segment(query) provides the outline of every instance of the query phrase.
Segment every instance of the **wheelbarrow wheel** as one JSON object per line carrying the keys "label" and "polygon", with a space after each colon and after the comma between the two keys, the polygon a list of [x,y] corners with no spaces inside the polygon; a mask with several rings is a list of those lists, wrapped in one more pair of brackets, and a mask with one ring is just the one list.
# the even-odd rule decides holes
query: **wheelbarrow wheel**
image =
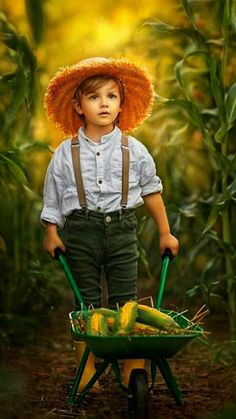
{"label": "wheelbarrow wheel", "polygon": [[128,401],[130,414],[134,417],[142,418],[147,413],[148,407],[149,395],[149,391],[148,378],[146,370],[139,368],[141,369],[133,369],[130,374],[129,385],[128,387],[130,392]]}

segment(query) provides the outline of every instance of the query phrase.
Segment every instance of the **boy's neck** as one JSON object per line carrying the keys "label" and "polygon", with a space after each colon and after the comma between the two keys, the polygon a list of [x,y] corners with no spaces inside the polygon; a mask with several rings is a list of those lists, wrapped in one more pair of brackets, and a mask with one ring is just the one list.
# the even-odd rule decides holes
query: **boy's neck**
{"label": "boy's neck", "polygon": [[96,127],[88,125],[84,127],[84,132],[86,136],[87,137],[93,141],[96,142],[100,142],[103,135],[106,135],[112,132],[114,128],[114,126],[113,125],[97,127],[96,125]]}

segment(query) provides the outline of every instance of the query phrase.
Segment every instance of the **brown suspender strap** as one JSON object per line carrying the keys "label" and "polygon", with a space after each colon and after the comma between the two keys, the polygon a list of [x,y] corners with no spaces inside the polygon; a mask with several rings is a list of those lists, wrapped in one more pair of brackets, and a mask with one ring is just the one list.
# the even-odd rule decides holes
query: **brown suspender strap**
{"label": "brown suspender strap", "polygon": [[71,139],[71,145],[72,159],[75,178],[77,190],[80,206],[83,208],[87,208],[87,204],[84,190],[82,177],[80,159],[80,145],[78,136]]}
{"label": "brown suspender strap", "polygon": [[122,190],[121,207],[124,208],[127,206],[128,199],[129,181],[129,169],[130,157],[128,141],[128,137],[124,135],[123,134],[121,139],[122,157]]}

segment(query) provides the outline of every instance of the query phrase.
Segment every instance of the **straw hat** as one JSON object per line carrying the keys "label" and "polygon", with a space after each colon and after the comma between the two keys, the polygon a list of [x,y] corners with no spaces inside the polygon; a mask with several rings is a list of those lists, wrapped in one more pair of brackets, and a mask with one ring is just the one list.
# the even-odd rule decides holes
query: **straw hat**
{"label": "straw hat", "polygon": [[149,115],[153,104],[154,96],[154,92],[153,87],[144,69],[139,66],[124,59],[112,59],[96,57],[83,60],[74,65],[64,67],[58,71],[49,84],[45,97],[44,103],[49,120],[63,131],[67,135],[75,135],[83,124],[72,104],[76,88],[86,79],[92,76],[103,74],[108,74],[117,78],[121,81],[124,89],[124,99],[119,117],[119,128],[123,131],[128,131],[133,129],[143,122]]}

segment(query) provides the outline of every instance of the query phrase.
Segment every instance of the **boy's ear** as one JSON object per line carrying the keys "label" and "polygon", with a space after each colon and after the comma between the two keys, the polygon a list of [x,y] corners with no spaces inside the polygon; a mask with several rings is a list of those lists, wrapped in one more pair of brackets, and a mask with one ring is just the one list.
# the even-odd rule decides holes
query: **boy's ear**
{"label": "boy's ear", "polygon": [[73,99],[72,102],[72,104],[77,113],[79,113],[81,116],[83,113],[83,112],[80,105],[77,100]]}

